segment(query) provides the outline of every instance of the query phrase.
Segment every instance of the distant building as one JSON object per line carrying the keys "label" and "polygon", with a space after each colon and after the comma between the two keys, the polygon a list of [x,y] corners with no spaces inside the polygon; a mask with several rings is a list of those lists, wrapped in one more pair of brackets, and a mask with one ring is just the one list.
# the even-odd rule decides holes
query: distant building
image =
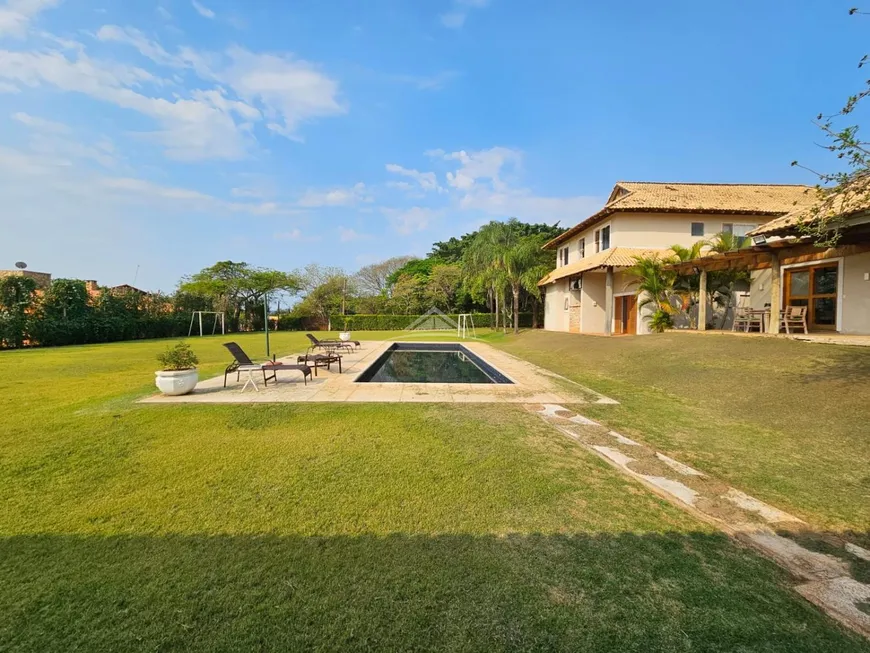
{"label": "distant building", "polygon": [[0,270],[0,278],[15,276],[29,277],[35,281],[39,289],[46,289],[51,284],[52,276],[50,273],[37,272],[28,270],[14,269],[16,270]]}

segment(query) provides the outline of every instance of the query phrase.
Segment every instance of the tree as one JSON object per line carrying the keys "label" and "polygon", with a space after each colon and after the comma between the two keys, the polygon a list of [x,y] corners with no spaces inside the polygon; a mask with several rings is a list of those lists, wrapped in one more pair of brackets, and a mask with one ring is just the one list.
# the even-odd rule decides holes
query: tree
{"label": "tree", "polygon": [[[795,161],[790,164],[810,171],[818,177],[820,182],[816,187],[817,198],[808,216],[799,223],[799,230],[820,246],[831,247],[836,245],[850,207],[866,209],[870,196],[870,142],[861,138],[858,124],[839,126],[837,121],[850,117],[870,93],[870,79],[866,79],[859,91],[849,96],[843,106],[833,114],[818,113],[814,122],[823,133],[829,144],[821,146],[835,155],[837,160],[846,164],[846,169],[830,173],[819,173]],[[863,68],[870,60],[870,55],[865,54],[858,62],[858,69]],[[852,7],[848,15],[863,15],[867,13]]]}
{"label": "tree", "polygon": [[295,274],[270,269],[253,267],[244,262],[222,261],[182,280],[179,288],[179,292],[206,297],[211,300],[212,310],[230,313],[229,325],[231,330],[238,330],[242,311],[245,310],[248,323],[253,322],[253,316],[257,315],[267,294],[275,292],[286,292],[294,295],[300,288],[300,281]]}
{"label": "tree", "polygon": [[462,279],[462,271],[460,266],[456,265],[439,264],[434,266],[430,276],[425,286],[424,295],[426,303],[430,306],[446,312],[451,312],[455,306],[454,301]]}
{"label": "tree", "polygon": [[492,221],[480,229],[465,253],[466,273],[472,278],[472,285],[490,285],[497,298],[506,289],[510,290],[512,298],[513,327],[516,334],[519,330],[519,311],[521,290],[538,297],[537,281],[552,269],[555,263],[552,252],[542,250],[546,234],[524,235],[526,228],[514,217],[506,222]]}
{"label": "tree", "polygon": [[89,296],[85,282],[77,279],[55,279],[51,283],[44,296],[42,303],[42,309],[45,316],[50,317],[75,318],[84,316],[88,309]]}
{"label": "tree", "polygon": [[636,277],[635,285],[639,299],[638,304],[640,308],[652,305],[655,309],[650,319],[650,326],[653,331],[660,332],[673,325],[672,317],[675,310],[671,302],[676,277],[676,273],[665,268],[673,262],[673,258],[662,257],[658,254],[635,257],[635,264],[626,270],[626,274]]}
{"label": "tree", "polygon": [[[695,328],[697,325],[692,313],[692,307],[697,305],[700,300],[700,274],[676,274],[673,281],[673,291],[681,300],[681,306],[689,321],[690,328]],[[706,241],[698,241],[688,248],[678,244],[671,245],[670,249],[674,252],[674,262],[685,262],[692,261],[700,257],[703,248],[708,245]]]}
{"label": "tree", "polygon": [[23,276],[9,276],[0,278],[0,345],[12,347],[21,347],[27,339],[27,315],[33,310],[35,302],[37,284],[32,278]]}
{"label": "tree", "polygon": [[374,296],[385,294],[390,286],[388,281],[394,273],[401,269],[416,258],[412,256],[398,256],[380,262],[365,266],[358,271],[355,276],[356,288],[361,295]]}
{"label": "tree", "polygon": [[342,269],[333,267],[323,267],[316,264],[310,264],[299,273],[303,295],[303,299],[298,306],[294,308],[294,313],[298,315],[312,315],[318,317],[324,325],[328,323],[330,316],[338,313],[345,314],[348,301],[354,297],[354,287],[352,281]]}

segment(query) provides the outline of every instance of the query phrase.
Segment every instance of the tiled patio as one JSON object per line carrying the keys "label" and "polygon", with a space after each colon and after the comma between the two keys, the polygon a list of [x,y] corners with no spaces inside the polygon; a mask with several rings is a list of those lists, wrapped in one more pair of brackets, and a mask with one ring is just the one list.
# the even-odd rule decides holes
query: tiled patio
{"label": "tiled patio", "polygon": [[[552,403],[571,404],[616,402],[572,381],[477,341],[465,341],[461,344],[478,355],[512,380],[514,384],[378,383],[355,383],[355,379],[393,343],[385,341],[363,341],[360,349],[343,355],[342,374],[334,364],[331,371],[320,369],[317,377],[311,377],[305,386],[300,372],[286,371],[278,374],[278,382],[263,388],[262,375],[254,374],[258,389],[242,389],[249,376],[245,372],[237,382],[235,374],[230,375],[225,389],[223,375],[199,382],[193,393],[178,397],[158,395],[144,399],[142,403],[272,403],[295,402],[409,402]],[[290,363],[297,362],[295,353],[280,360]]]}

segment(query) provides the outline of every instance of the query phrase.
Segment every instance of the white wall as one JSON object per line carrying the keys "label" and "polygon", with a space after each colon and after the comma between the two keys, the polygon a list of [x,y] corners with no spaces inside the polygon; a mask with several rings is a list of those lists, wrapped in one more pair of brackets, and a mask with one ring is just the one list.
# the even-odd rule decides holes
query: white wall
{"label": "white wall", "polygon": [[581,333],[588,333],[603,334],[605,330],[605,310],[606,274],[602,272],[584,272],[581,295],[581,314],[580,325]]}
{"label": "white wall", "polygon": [[870,281],[864,279],[864,274],[870,274],[870,252],[844,257],[842,266],[843,282],[842,307],[840,332],[850,334],[870,334]]}
{"label": "white wall", "polygon": [[567,279],[562,279],[546,286],[546,292],[544,306],[544,326],[545,330],[558,331],[568,331],[568,312],[564,310],[564,304],[568,291],[568,283]]}

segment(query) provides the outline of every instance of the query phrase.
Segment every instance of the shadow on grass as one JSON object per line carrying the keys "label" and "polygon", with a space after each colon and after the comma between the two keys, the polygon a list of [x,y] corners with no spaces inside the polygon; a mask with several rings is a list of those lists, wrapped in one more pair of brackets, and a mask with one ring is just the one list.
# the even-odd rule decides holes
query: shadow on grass
{"label": "shadow on grass", "polygon": [[413,536],[303,537],[291,536],[15,536],[0,538],[0,650],[30,651],[239,650],[407,650],[672,651],[870,651],[870,643],[840,628],[788,589],[786,577],[770,563],[739,548],[723,536],[703,534],[619,535]]}

